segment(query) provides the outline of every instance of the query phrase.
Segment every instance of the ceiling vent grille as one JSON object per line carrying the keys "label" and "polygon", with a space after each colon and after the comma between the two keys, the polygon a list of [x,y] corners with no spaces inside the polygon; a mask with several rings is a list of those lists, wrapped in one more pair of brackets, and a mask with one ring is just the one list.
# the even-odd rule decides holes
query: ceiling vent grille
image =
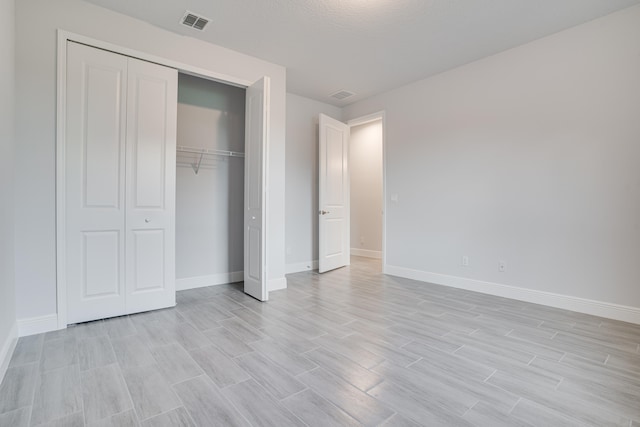
{"label": "ceiling vent grille", "polygon": [[355,94],[346,90],[340,90],[330,95],[330,97],[339,100],[344,100],[351,97],[355,95]]}
{"label": "ceiling vent grille", "polygon": [[181,20],[181,23],[186,26],[202,31],[210,21],[210,19],[196,14],[187,10]]}

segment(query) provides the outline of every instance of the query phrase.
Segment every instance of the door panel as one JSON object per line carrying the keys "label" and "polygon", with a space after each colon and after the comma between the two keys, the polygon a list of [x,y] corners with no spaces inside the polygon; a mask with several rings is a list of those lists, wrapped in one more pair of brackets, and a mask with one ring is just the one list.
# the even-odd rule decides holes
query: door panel
{"label": "door panel", "polygon": [[167,128],[167,121],[166,108],[168,100],[167,86],[168,82],[163,76],[157,77],[151,74],[155,65],[139,61],[138,68],[144,66],[145,70],[133,76],[134,80],[133,84],[135,93],[129,93],[133,98],[130,104],[135,114],[135,119],[128,140],[131,150],[134,173],[132,177],[134,181],[130,184],[135,193],[132,198],[134,208],[164,208],[165,184],[164,176],[166,167],[165,157],[167,149],[167,139],[165,135]]}
{"label": "door panel", "polygon": [[245,165],[245,193],[244,280],[244,292],[264,302],[268,299],[266,267],[266,208],[267,174],[266,166],[267,150],[270,81],[267,76],[248,87],[246,92]]}
{"label": "door panel", "polygon": [[163,66],[129,58],[128,68],[127,119],[127,154],[126,169],[127,197],[126,220],[126,246],[129,253],[126,266],[126,313],[133,313],[175,305],[175,171],[177,104],[177,71]]}
{"label": "door panel", "polygon": [[348,158],[349,127],[345,124],[322,114],[319,119],[319,242],[319,269],[320,273],[344,266],[349,264],[350,243],[350,232]]}
{"label": "door panel", "polygon": [[135,270],[135,279],[131,284],[136,287],[131,291],[134,293],[141,291],[158,290],[164,289],[165,277],[164,273],[165,267],[165,261],[164,257],[166,249],[164,239],[165,235],[164,230],[160,229],[154,230],[141,230],[133,232],[133,242],[134,244],[131,262]]}
{"label": "door panel", "polygon": [[120,230],[124,230],[125,213],[124,208],[124,172],[126,108],[125,104],[127,61],[126,57],[74,43],[69,43],[67,49],[67,95],[65,162],[65,227],[68,324],[125,314],[124,281],[124,240]]}
{"label": "door panel", "polygon": [[83,232],[82,261],[82,278],[83,288],[82,293],[83,299],[106,297],[107,296],[121,296],[120,267],[120,253],[121,249],[120,238],[120,232],[117,230],[87,232]]}
{"label": "door panel", "polygon": [[84,89],[87,96],[84,102],[84,129],[87,135],[83,138],[84,162],[83,168],[84,180],[84,207],[90,207],[119,208],[121,199],[120,183],[122,146],[121,136],[122,128],[121,117],[121,96],[123,81],[123,76],[121,70],[113,69],[107,69],[95,65],[87,64],[84,72],[86,85]]}

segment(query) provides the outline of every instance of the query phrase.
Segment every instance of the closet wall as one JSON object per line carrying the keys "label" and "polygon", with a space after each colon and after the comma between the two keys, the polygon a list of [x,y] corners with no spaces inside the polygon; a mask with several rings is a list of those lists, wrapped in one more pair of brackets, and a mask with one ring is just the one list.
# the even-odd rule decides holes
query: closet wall
{"label": "closet wall", "polygon": [[[183,289],[242,280],[243,262],[243,229],[244,157],[203,156],[197,175],[189,163],[197,162],[199,156],[185,154],[178,151],[178,162],[176,180],[176,289]],[[178,112],[177,145],[198,149],[221,150],[244,152],[245,114],[245,89],[187,75],[180,74],[178,86]]]}

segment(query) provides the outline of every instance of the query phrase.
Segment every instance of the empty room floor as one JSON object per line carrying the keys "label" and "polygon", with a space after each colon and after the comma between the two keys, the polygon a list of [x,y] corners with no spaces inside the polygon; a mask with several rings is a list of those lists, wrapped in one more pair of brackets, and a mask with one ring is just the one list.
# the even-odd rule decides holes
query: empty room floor
{"label": "empty room floor", "polygon": [[63,330],[20,339],[0,390],[0,426],[237,426],[342,426],[347,425],[426,426],[640,426],[640,326],[496,297],[382,275],[378,261],[354,257],[352,266],[321,275],[309,271],[288,276],[289,289],[270,293],[270,301],[263,304],[243,294],[240,285],[226,285],[179,292],[177,308],[82,324]]}

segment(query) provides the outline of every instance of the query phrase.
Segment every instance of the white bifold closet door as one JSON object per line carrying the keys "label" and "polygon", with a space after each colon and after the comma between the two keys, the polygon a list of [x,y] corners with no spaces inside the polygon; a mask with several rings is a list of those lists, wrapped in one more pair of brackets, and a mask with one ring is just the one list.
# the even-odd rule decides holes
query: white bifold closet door
{"label": "white bifold closet door", "polygon": [[175,161],[177,102],[177,70],[79,44],[69,43],[67,47],[66,135],[65,144],[65,219],[67,318],[69,324],[167,307],[175,305]]}
{"label": "white bifold closet door", "polygon": [[265,76],[247,88],[246,92],[245,137],[245,215],[244,222],[245,226],[244,241],[244,292],[261,301],[268,301],[266,258],[267,254],[266,249],[266,219],[267,185],[268,132],[270,97],[270,79]]}

